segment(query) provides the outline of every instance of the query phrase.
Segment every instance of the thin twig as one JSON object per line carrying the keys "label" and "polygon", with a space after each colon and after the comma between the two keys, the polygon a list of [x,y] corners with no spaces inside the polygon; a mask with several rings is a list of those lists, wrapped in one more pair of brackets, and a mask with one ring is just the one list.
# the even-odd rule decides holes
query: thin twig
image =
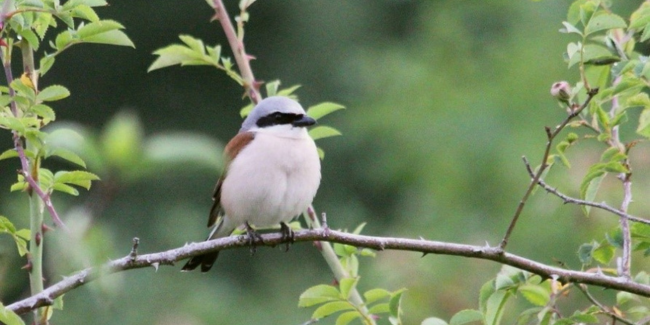
{"label": "thin twig", "polygon": [[585,285],[580,284],[575,285],[586,297],[590,302],[599,308],[602,312],[619,321],[626,324],[630,325],[634,325],[634,323],[617,315],[616,313],[612,312],[609,308],[605,306],[593,297],[589,292]]}
{"label": "thin twig", "polygon": [[[645,297],[650,297],[650,286],[635,282],[623,277],[613,277],[597,272],[574,271],[548,265],[513,254],[504,252],[498,247],[479,246],[415,239],[380,237],[351,234],[335,230],[312,229],[296,231],[294,238],[295,242],[326,241],[379,250],[396,250],[445,255],[461,256],[489,260],[508,265],[548,278],[556,277],[561,283],[582,283],[631,293]],[[248,249],[248,240],[246,236],[239,235],[191,244],[158,253],[139,255],[133,260],[130,255],[100,266],[87,268],[67,277],[38,294],[7,306],[9,310],[22,314],[39,307],[53,303],[54,299],[75,288],[110,274],[138,268],[162,265],[172,265],[176,262],[194,256],[239,247]],[[279,233],[262,234],[263,242],[259,246],[276,246],[290,241]]]}
{"label": "thin twig", "polygon": [[549,127],[545,128],[547,135],[547,142],[545,150],[539,169],[531,181],[523,197],[518,205],[506,232],[499,246],[500,249],[504,250],[507,245],[509,239],[528,199],[541,176],[548,166],[548,159],[553,141],[555,138],[571,120],[577,116],[586,108],[593,98],[598,92],[598,88],[588,89],[587,95],[589,95],[583,104],[572,111],[559,126],[558,125],[552,133]]}
{"label": "thin twig", "polygon": [[251,101],[256,105],[262,98],[258,88],[260,83],[256,81],[250,65],[251,56],[246,53],[243,41],[239,39],[223,3],[222,0],[213,0],[215,12],[215,18],[219,21],[222,27],[230,46],[244,82],[244,86]]}
{"label": "thin twig", "polygon": [[[650,226],[650,220],[645,219],[628,214],[605,203],[598,203],[590,201],[583,200],[571,197],[560,192],[546,183],[541,179],[538,180],[538,185],[548,192],[562,199],[565,204],[568,203],[593,207],[606,211],[611,212],[611,213],[634,222],[642,223]],[[531,177],[534,177],[534,173],[526,157],[522,157],[523,160],[528,172]]]}

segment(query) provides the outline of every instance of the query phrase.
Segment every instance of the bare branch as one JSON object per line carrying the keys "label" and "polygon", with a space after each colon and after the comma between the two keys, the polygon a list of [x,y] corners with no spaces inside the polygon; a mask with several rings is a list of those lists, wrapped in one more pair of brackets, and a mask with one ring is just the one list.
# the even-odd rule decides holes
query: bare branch
{"label": "bare branch", "polygon": [[548,166],[548,159],[553,141],[557,136],[572,119],[578,116],[586,108],[593,98],[598,92],[598,88],[594,88],[587,91],[588,96],[584,103],[572,111],[559,126],[557,126],[553,132],[549,127],[545,128],[547,135],[547,141],[544,154],[538,171],[534,176],[529,185],[515,212],[508,228],[499,246],[502,250],[506,248],[509,239],[528,199],[537,183],[540,180],[541,176]]}
{"label": "bare branch", "polygon": [[[642,223],[650,226],[650,220],[645,219],[628,214],[621,210],[615,208],[605,203],[598,203],[590,201],[583,200],[571,197],[560,192],[546,183],[541,179],[539,179],[537,184],[549,193],[550,193],[562,199],[565,204],[568,203],[593,207],[606,211],[610,212],[616,215],[634,222]],[[523,157],[524,164],[525,164],[528,172],[531,177],[534,177],[534,173],[526,157]]]}
{"label": "bare branch", "polygon": [[[636,283],[625,277],[613,277],[599,273],[568,270],[543,264],[520,256],[505,252],[498,247],[479,246],[415,239],[380,237],[356,235],[334,230],[313,229],[297,231],[294,238],[296,242],[327,241],[380,250],[398,250],[432,254],[460,256],[489,260],[508,265],[539,275],[544,278],[557,278],[559,282],[586,284],[623,291],[650,298],[650,285]],[[182,247],[158,253],[139,255],[134,258],[131,254],[103,265],[85,269],[67,277],[38,294],[7,306],[7,308],[19,314],[23,314],[36,308],[50,304],[59,296],[75,288],[107,275],[132,269],[163,265],[172,265],[176,262],[197,255],[238,247],[247,247],[248,241],[247,236],[232,236],[204,242],[188,244]],[[263,242],[257,245],[275,246],[288,241],[278,233],[262,234]]]}

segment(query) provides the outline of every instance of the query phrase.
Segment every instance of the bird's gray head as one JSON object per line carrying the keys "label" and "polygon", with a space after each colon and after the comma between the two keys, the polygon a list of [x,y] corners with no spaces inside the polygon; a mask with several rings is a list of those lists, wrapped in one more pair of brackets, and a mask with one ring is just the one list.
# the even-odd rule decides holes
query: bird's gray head
{"label": "bird's gray head", "polygon": [[305,111],[300,104],[296,101],[287,97],[279,96],[273,96],[265,99],[259,102],[244,121],[239,132],[244,132],[276,125],[290,125],[293,127],[304,127],[312,125],[317,122],[306,115]]}

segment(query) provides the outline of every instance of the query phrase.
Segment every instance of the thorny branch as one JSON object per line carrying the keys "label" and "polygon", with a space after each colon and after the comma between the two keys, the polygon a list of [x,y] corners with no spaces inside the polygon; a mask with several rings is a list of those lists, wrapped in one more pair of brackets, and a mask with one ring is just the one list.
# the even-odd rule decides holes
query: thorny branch
{"label": "thorny branch", "polygon": [[[510,253],[505,252],[498,247],[478,246],[416,239],[381,237],[357,235],[334,230],[318,229],[295,231],[295,242],[325,241],[380,250],[394,250],[409,251],[421,253],[460,256],[489,260],[508,265],[536,274],[544,278],[554,278],[563,283],[573,283],[586,284],[623,291],[650,298],[650,286],[634,282],[628,278],[608,276],[600,272],[575,271],[551,266]],[[232,236],[204,242],[193,243],[163,252],[133,256],[129,254],[124,257],[106,264],[85,269],[67,277],[38,294],[7,306],[7,308],[19,314],[23,314],[38,307],[52,304],[54,299],[75,288],[110,274],[133,269],[152,266],[156,268],[161,265],[172,265],[176,262],[190,257],[217,251],[239,247],[247,247],[248,241],[247,236]],[[279,233],[262,234],[263,242],[257,245],[276,246],[286,242]]]}

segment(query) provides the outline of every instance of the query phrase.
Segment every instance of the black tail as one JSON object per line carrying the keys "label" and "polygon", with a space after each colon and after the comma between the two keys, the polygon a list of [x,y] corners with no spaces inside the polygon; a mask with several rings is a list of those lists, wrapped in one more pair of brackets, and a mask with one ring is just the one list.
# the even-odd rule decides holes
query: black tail
{"label": "black tail", "polygon": [[183,267],[181,271],[185,272],[195,270],[200,264],[201,268],[201,272],[205,272],[209,271],[214,264],[218,257],[219,252],[214,252],[216,253],[211,253],[203,255],[192,257]]}

